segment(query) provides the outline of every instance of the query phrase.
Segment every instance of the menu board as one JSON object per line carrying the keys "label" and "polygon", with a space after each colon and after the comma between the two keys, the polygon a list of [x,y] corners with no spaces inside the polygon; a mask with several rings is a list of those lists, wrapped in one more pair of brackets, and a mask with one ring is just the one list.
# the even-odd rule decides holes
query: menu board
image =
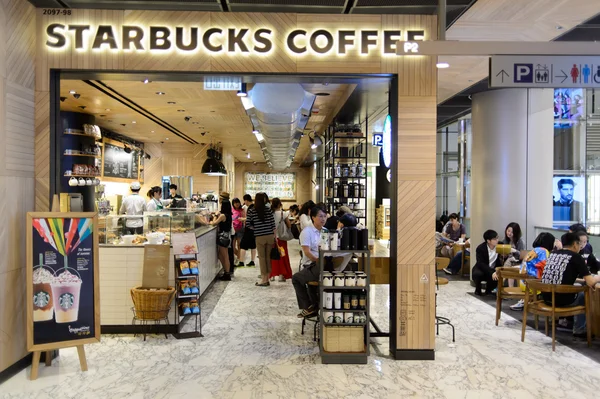
{"label": "menu board", "polygon": [[71,346],[100,341],[100,329],[98,279],[98,252],[97,217],[95,213],[28,213],[27,260],[27,292],[28,350],[33,351]]}
{"label": "menu board", "polygon": [[253,197],[259,192],[266,192],[270,199],[277,197],[282,200],[295,200],[296,194],[296,174],[292,172],[284,173],[266,172],[268,173],[252,172],[245,172],[245,187],[244,192],[253,196]]}
{"label": "menu board", "polygon": [[104,142],[103,163],[103,177],[135,180],[139,180],[139,152],[134,150],[129,153],[126,152],[122,146],[110,144],[106,141]]}

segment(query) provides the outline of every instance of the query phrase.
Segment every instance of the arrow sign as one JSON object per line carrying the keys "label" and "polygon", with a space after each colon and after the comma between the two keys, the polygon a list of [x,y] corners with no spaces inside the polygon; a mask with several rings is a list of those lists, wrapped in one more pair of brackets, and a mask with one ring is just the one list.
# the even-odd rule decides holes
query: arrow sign
{"label": "arrow sign", "polygon": [[497,77],[501,75],[502,83],[504,83],[504,78],[507,77],[508,79],[509,75],[503,68],[496,76]]}
{"label": "arrow sign", "polygon": [[562,81],[559,83],[563,83],[567,80],[568,76],[561,68],[561,71],[563,75],[555,76],[555,78],[562,78]]}

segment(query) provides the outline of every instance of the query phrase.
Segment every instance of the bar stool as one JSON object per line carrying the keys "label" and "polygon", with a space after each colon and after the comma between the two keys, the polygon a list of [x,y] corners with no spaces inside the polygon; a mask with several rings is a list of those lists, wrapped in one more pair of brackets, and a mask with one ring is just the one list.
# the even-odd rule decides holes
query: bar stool
{"label": "bar stool", "polygon": [[[304,317],[302,320],[302,324],[301,335],[304,335],[304,331],[305,327],[307,321],[314,323],[313,330],[313,341],[318,341],[318,336],[317,332],[320,321],[320,311],[317,311],[316,315],[308,317]],[[307,283],[308,289],[312,291],[318,299],[317,303],[320,305],[319,286],[319,281],[311,281]]]}
{"label": "bar stool", "polygon": [[[450,282],[447,278],[443,278],[438,277],[438,271],[443,269],[447,267],[449,263],[449,259],[444,257],[436,257],[436,289],[439,290],[439,285],[446,285]],[[452,342],[455,342],[455,328],[451,322],[449,318],[443,317],[437,315],[437,291],[435,297],[435,306],[436,316],[435,314],[436,322],[436,335],[439,335],[439,325],[449,325],[452,329]]]}

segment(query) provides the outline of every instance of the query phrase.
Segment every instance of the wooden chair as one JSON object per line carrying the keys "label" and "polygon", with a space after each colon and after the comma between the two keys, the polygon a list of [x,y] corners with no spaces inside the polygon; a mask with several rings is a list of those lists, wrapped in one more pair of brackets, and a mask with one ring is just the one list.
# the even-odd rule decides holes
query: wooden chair
{"label": "wooden chair", "polygon": [[495,325],[498,326],[498,323],[501,316],[502,300],[505,299],[525,299],[525,292],[519,287],[504,287],[504,280],[511,279],[518,280],[535,280],[536,277],[520,273],[518,267],[497,267],[496,271],[498,279],[498,288],[496,306],[496,316]]}
{"label": "wooden chair", "polygon": [[467,253],[467,249],[471,250],[470,249],[470,245],[468,244],[469,243],[465,244],[464,249],[462,253],[461,274],[463,277],[468,276],[470,277],[471,270],[470,257],[470,251],[468,255]]}
{"label": "wooden chair", "polygon": [[439,285],[447,285],[450,281],[446,278],[442,277],[438,277],[438,271],[443,270],[443,269],[448,267],[449,265],[450,259],[445,257],[437,257],[435,258],[436,270],[436,285],[439,290]]}
{"label": "wooden chair", "polygon": [[[538,329],[538,316],[546,316],[546,333],[548,336],[548,316],[552,321],[552,350],[555,351],[555,326],[556,318],[584,314],[586,315],[587,337],[588,347],[591,347],[592,332],[591,330],[590,291],[589,286],[576,286],[549,284],[544,284],[537,280],[527,280],[526,285],[524,310],[521,341],[524,342],[525,336],[527,317],[528,313],[535,314],[535,328]],[[585,296],[585,306],[559,307],[555,307],[555,294],[577,294],[583,292]],[[551,305],[546,304],[544,301],[538,298],[539,293],[551,293]]]}

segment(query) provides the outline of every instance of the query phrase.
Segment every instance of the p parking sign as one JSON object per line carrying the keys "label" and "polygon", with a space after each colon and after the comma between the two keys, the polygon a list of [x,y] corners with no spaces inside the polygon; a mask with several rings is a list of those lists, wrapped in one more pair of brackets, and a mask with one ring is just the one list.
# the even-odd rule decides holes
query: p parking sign
{"label": "p parking sign", "polygon": [[514,83],[533,83],[533,64],[514,64]]}

